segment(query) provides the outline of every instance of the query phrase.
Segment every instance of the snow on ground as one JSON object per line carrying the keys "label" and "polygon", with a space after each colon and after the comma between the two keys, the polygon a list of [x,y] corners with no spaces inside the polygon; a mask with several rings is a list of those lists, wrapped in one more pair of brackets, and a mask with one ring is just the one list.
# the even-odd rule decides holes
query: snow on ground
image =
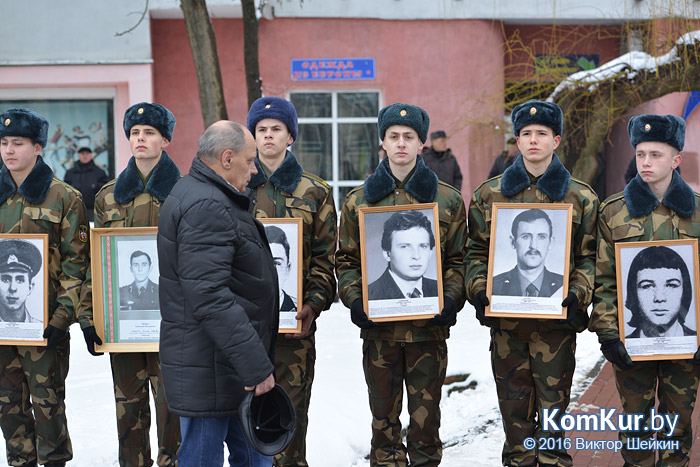
{"label": "snow on ground", "polygon": [[[318,322],[316,375],[313,390],[307,439],[307,455],[310,465],[327,467],[368,466],[371,417],[367,400],[367,392],[361,365],[361,342],[358,329],[350,322],[348,310],[338,303],[322,315]],[[500,453],[504,438],[490,366],[488,329],[477,324],[472,306],[467,305],[460,313],[458,323],[452,330],[448,345],[448,375],[469,374],[468,380],[447,385],[443,388],[441,437],[445,446],[442,466],[453,467],[468,465],[500,466]],[[73,467],[118,467],[116,424],[109,360],[107,356],[93,357],[87,352],[79,327],[73,325],[70,369],[67,385],[67,413],[74,454]],[[585,332],[578,337],[577,368],[574,380],[574,397],[580,394],[591,379],[589,373],[602,358],[594,334]],[[4,444],[0,443],[0,466],[6,466]],[[446,394],[452,389],[476,384],[474,388]],[[151,429],[152,452],[155,456],[155,425]],[[405,425],[409,424],[405,406],[401,417]]]}

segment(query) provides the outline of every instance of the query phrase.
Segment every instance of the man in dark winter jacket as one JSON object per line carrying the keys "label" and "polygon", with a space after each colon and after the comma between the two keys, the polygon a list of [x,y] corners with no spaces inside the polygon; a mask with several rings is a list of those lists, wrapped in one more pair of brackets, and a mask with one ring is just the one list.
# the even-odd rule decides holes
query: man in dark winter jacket
{"label": "man in dark winter jacket", "polygon": [[275,266],[263,227],[250,212],[251,199],[246,188],[251,176],[257,172],[255,165],[256,146],[252,136],[241,124],[221,120],[207,128],[200,138],[197,153],[189,172],[172,190],[161,209],[158,237],[161,312],[160,355],[167,402],[170,410],[180,416],[182,442],[178,455],[179,466],[204,466],[223,465],[223,441],[228,445],[230,465],[271,466],[272,458],[256,453],[244,436],[236,415],[246,391],[254,391],[257,396],[274,388],[274,353],[278,324],[279,298]]}
{"label": "man in dark winter jacket", "polygon": [[450,148],[447,147],[447,136],[444,131],[439,130],[431,133],[430,137],[432,146],[425,148],[421,154],[426,165],[437,175],[439,180],[452,186],[458,190],[461,190],[462,182],[463,177],[457,160],[453,154]]}
{"label": "man in dark winter jacket", "polygon": [[93,220],[93,214],[95,195],[110,179],[106,173],[101,168],[97,166],[93,160],[93,154],[91,149],[87,147],[81,147],[78,152],[78,162],[70,169],[65,174],[64,181],[72,186],[81,192],[86,207],[89,220]]}

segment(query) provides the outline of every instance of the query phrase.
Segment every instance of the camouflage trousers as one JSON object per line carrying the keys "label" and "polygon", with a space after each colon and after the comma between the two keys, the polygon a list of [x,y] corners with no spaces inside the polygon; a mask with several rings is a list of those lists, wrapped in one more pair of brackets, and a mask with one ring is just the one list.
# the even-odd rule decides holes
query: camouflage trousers
{"label": "camouflage trousers", "polygon": [[620,432],[619,438],[623,443],[622,456],[627,466],[643,467],[664,466],[689,466],[691,449],[693,441],[691,418],[697,395],[700,370],[689,361],[683,360],[662,360],[660,361],[637,361],[631,370],[621,370],[613,365],[616,383],[622,404],[625,413],[645,413],[644,424],[648,426],[650,410],[655,406],[657,391],[659,401],[657,413],[662,414],[678,414],[678,420],[675,430],[671,436],[666,436],[667,430],[656,433],[656,440],[678,440],[678,450],[658,450],[658,461],[655,465],[656,452],[652,450],[627,450],[627,439],[634,438],[649,440],[655,435],[654,431]]}
{"label": "camouflage trousers", "polygon": [[153,464],[151,457],[150,436],[151,415],[149,403],[149,382],[154,396],[159,451],[156,462],[158,466],[177,466],[176,457],[180,442],[180,433],[179,416],[169,413],[163,386],[158,352],[142,352],[140,353],[111,353],[110,357],[114,387],[117,418],[117,427],[119,443],[119,463],[121,467],[147,467]]}
{"label": "camouflage trousers", "polygon": [[0,423],[6,442],[7,460],[9,466],[20,466],[53,463],[63,463],[73,459],[72,446],[68,431],[65,409],[65,381],[69,368],[70,338],[66,339],[53,348],[30,346],[0,346]]}
{"label": "camouflage trousers", "polygon": [[[396,342],[383,340],[363,339],[363,366],[372,416],[372,436],[370,458],[370,466],[406,466],[408,457],[411,466],[438,466],[442,457],[442,445],[439,437],[441,392],[446,373],[447,361],[447,345],[445,340],[417,342]],[[402,405],[404,383],[407,391],[407,402],[410,417],[405,446],[402,441],[400,416]]]}
{"label": "camouflage trousers", "polygon": [[491,350],[492,366],[506,440],[502,452],[503,466],[572,466],[572,458],[565,450],[538,450],[538,442],[531,450],[522,445],[527,437],[538,439],[544,436],[551,438],[564,437],[564,432],[542,432],[539,419],[542,408],[560,408],[560,414],[564,413],[569,404],[572,379],[575,367],[576,334],[572,331],[551,330],[541,334],[536,332],[524,335],[516,332],[502,329],[491,329]]}
{"label": "camouflage trousers", "polygon": [[307,466],[306,455],[306,435],[308,423],[308,413],[316,359],[315,336],[311,335],[301,339],[289,339],[279,334],[275,352],[276,382],[282,386],[289,395],[295,407],[297,419],[295,435],[288,447],[274,458],[274,466]]}

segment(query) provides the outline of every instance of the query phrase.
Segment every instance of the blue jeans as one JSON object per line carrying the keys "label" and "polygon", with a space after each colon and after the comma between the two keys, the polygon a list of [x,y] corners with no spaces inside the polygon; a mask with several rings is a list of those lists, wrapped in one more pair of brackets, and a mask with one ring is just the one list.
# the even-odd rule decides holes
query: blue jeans
{"label": "blue jeans", "polygon": [[272,457],[263,455],[254,450],[245,437],[237,417],[223,418],[198,417],[194,418],[180,416],[180,423],[182,440],[178,454],[178,466],[183,467],[204,467],[223,466],[223,443],[225,442],[229,450],[229,466],[234,467],[272,467]]}

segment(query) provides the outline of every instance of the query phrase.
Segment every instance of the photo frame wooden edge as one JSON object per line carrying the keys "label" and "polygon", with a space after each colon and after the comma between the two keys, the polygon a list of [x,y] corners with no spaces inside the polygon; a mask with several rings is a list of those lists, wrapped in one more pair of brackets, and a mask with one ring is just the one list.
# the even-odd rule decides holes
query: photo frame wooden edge
{"label": "photo frame wooden edge", "polygon": [[[48,262],[49,258],[48,249],[48,245],[49,239],[48,234],[39,234],[25,233],[19,234],[5,233],[0,235],[0,239],[41,239],[43,247],[42,250],[42,266],[44,286],[43,301],[43,330],[47,327],[49,322],[48,311],[48,291],[49,283]],[[47,339],[43,338],[34,340],[6,339],[0,339],[0,345],[27,346],[32,346],[43,347],[47,345]]]}
{"label": "photo frame wooden edge", "polygon": [[[104,308],[103,293],[102,256],[101,239],[106,236],[124,236],[157,235],[158,227],[125,227],[103,228],[92,228],[90,232],[90,239],[92,282],[92,294],[93,322],[97,333],[104,344],[95,346],[95,351],[100,352],[120,353],[125,352],[159,352],[159,343],[153,342],[133,343],[135,342],[121,343],[106,342],[105,333],[105,321],[103,313]],[[97,314],[95,310],[101,310]]]}
{"label": "photo frame wooden edge", "polygon": [[364,259],[364,255],[366,251],[365,221],[364,216],[370,213],[412,210],[433,210],[433,223],[434,235],[436,240],[435,257],[437,268],[437,282],[439,306],[440,312],[444,309],[443,283],[441,261],[442,261],[440,243],[439,221],[438,204],[434,202],[432,203],[427,203],[400,205],[365,207],[359,208],[359,222],[360,242],[362,289],[363,304],[365,313],[371,321],[378,322],[405,321],[425,319],[429,319],[441,313],[414,314],[388,317],[370,317],[368,291],[367,263]]}
{"label": "photo frame wooden edge", "polygon": [[[303,219],[299,218],[257,218],[263,224],[297,224],[297,308],[299,311],[299,303],[303,303]],[[297,319],[297,326],[293,328],[285,327],[278,327],[278,334],[299,333],[302,331],[302,321]]]}
{"label": "photo frame wooden edge", "polygon": [[[627,248],[634,248],[652,246],[683,245],[691,246],[693,250],[694,290],[695,307],[696,327],[700,327],[700,279],[698,276],[700,272],[700,262],[698,254],[698,239],[688,238],[690,239],[656,240],[632,242],[619,242],[615,243],[615,255],[616,265],[620,264],[621,254],[621,250]],[[618,327],[621,341],[624,345],[626,341],[623,293],[622,274],[621,268],[617,267],[616,272]],[[690,359],[694,357],[695,352],[673,354],[637,355],[630,355],[631,361],[650,361],[665,360]],[[696,342],[698,347],[700,347],[700,331],[696,330]],[[623,302],[623,306],[619,305]]]}
{"label": "photo frame wooden edge", "polygon": [[[490,236],[486,294],[490,304],[492,301],[492,295],[494,271],[494,255],[497,247],[496,243],[497,219],[499,209],[518,209],[567,210],[567,228],[566,232],[563,283],[562,287],[563,291],[562,301],[567,297],[568,291],[570,268],[571,236],[573,213],[573,205],[569,203],[516,203],[498,202],[491,205],[491,225]],[[567,311],[566,307],[562,307],[560,314],[524,313],[497,312],[491,311],[491,304],[485,307],[485,316],[499,318],[538,319],[565,319]]]}

